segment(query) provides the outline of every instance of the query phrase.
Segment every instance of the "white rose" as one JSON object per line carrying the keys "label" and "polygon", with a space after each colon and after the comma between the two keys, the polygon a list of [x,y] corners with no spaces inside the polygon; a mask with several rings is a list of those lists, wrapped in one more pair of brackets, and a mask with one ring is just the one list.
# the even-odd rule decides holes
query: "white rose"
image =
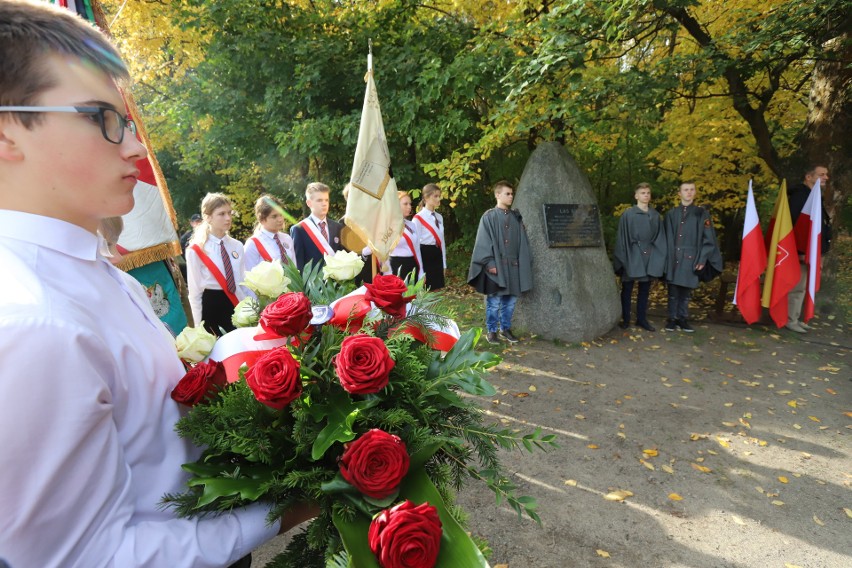
{"label": "white rose", "polygon": [[339,281],[343,281],[350,280],[360,273],[365,263],[357,253],[344,251],[336,251],[334,255],[324,255],[325,265],[323,268],[323,275],[324,279],[333,279]]}
{"label": "white rose", "polygon": [[208,332],[203,327],[203,321],[196,327],[186,327],[175,339],[175,343],[178,355],[181,359],[191,363],[197,363],[203,360],[211,351],[216,341],[216,337]]}
{"label": "white rose", "polygon": [[271,298],[276,298],[287,291],[290,280],[285,276],[283,266],[277,261],[275,262],[261,262],[245,275],[245,281],[242,283],[261,296],[265,296]]}
{"label": "white rose", "polygon": [[253,327],[257,325],[259,320],[259,304],[253,297],[246,297],[235,306],[232,318],[233,325],[239,328],[249,327]]}

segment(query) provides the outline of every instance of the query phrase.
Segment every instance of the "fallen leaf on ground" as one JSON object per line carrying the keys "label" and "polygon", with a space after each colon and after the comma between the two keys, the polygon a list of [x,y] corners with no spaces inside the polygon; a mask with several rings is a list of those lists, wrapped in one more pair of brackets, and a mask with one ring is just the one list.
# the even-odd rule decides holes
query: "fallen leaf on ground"
{"label": "fallen leaf on ground", "polygon": [[596,552],[598,556],[605,558],[610,558],[610,554],[606,551],[601,549],[597,549]]}
{"label": "fallen leaf on ground", "polygon": [[708,473],[712,472],[712,469],[705,466],[700,465],[696,463],[691,463],[691,466],[695,469],[699,471],[704,473]]}
{"label": "fallen leaf on ground", "polygon": [[599,446],[595,444],[589,444],[588,443],[587,448],[592,449],[599,449]]}
{"label": "fallen leaf on ground", "polygon": [[739,517],[736,515],[732,515],[732,518],[735,523],[741,525],[746,525],[745,521],[744,521]]}
{"label": "fallen leaf on ground", "polygon": [[726,448],[730,447],[730,443],[726,440],[722,438],[716,437],[716,439],[719,445]]}
{"label": "fallen leaf on ground", "polygon": [[679,501],[683,500],[683,497],[676,493],[670,493],[668,496],[669,499],[675,501]]}
{"label": "fallen leaf on ground", "polygon": [[779,476],[778,479],[779,482],[786,484],[789,482],[788,478],[784,476]]}
{"label": "fallen leaf on ground", "polygon": [[787,405],[793,408],[797,408],[797,401],[795,400],[791,400],[787,402]]}
{"label": "fallen leaf on ground", "polygon": [[816,524],[820,526],[824,526],[824,522],[819,519],[816,515],[813,515],[813,519]]}
{"label": "fallen leaf on ground", "polygon": [[576,419],[581,420],[585,420],[585,416],[581,414],[576,414],[575,417]]}
{"label": "fallen leaf on ground", "polygon": [[844,511],[849,518],[852,518],[852,509],[848,508],[843,508]]}
{"label": "fallen leaf on ground", "polygon": [[795,429],[799,430],[803,427],[801,425],[797,424],[794,423],[793,426]]}
{"label": "fallen leaf on ground", "polygon": [[577,486],[577,481],[572,479],[569,479],[564,482],[565,486],[566,485],[574,487]]}
{"label": "fallen leaf on ground", "polygon": [[820,422],[822,421],[818,418],[814,416],[809,416],[808,418],[813,421],[816,422]]}
{"label": "fallen leaf on ground", "polygon": [[708,436],[708,434],[701,434],[694,433],[690,434],[690,440],[693,441],[697,441],[702,439],[706,439]]}
{"label": "fallen leaf on ground", "polygon": [[528,390],[532,392],[536,392],[537,390],[536,386],[534,385],[530,385]]}
{"label": "fallen leaf on ground", "polygon": [[782,501],[778,500],[774,500],[770,503],[777,506],[783,506],[785,503]]}
{"label": "fallen leaf on ground", "polygon": [[642,459],[639,459],[640,463],[645,467],[650,470],[655,471],[656,469],[654,465],[653,464]]}
{"label": "fallen leaf on ground", "polygon": [[675,473],[674,472],[673,468],[667,465],[663,465],[662,464],[661,469],[667,473],[671,474]]}
{"label": "fallen leaf on ground", "polygon": [[620,502],[629,497],[633,496],[633,493],[628,490],[617,490],[611,492],[604,496],[605,499],[611,501],[616,501]]}

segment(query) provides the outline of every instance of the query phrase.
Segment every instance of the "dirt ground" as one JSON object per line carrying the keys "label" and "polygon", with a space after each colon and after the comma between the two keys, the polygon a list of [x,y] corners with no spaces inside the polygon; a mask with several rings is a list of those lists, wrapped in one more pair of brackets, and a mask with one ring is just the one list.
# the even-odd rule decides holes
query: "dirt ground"
{"label": "dirt ground", "polygon": [[[483,409],[507,427],[529,430],[537,426],[558,436],[559,448],[546,453],[504,452],[502,462],[523,495],[533,495],[538,501],[542,526],[495,503],[494,495],[484,486],[469,486],[458,500],[471,515],[470,531],[490,541],[492,568],[638,567],[695,568],[839,568],[852,566],[852,376],[852,335],[849,324],[816,318],[813,331],[804,336],[767,328],[699,321],[693,334],[617,329],[589,344],[569,345],[526,337],[517,346],[500,346],[505,361],[489,376],[500,394],[482,402]],[[287,541],[281,536],[254,555],[259,567]],[[607,500],[607,495],[620,490],[631,493],[621,500]],[[661,313],[652,314],[655,323],[662,327]]]}

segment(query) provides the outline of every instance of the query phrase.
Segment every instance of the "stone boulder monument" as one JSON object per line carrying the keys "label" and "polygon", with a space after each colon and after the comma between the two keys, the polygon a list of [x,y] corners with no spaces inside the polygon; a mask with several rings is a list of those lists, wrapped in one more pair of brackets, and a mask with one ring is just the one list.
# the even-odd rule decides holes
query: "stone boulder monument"
{"label": "stone boulder monument", "polygon": [[606,252],[596,200],[587,177],[564,148],[556,142],[547,142],[540,145],[530,156],[521,178],[513,206],[522,213],[532,252],[533,289],[519,298],[512,325],[517,330],[535,334],[546,339],[557,339],[569,342],[589,341],[613,329],[621,315],[620,300],[613,269]]}

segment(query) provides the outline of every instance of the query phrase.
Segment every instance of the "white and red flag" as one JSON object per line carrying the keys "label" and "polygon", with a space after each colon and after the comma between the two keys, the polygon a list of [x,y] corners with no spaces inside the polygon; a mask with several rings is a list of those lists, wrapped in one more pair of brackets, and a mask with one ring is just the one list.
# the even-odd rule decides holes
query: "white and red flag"
{"label": "white and red flag", "polygon": [[762,309],[761,300],[760,276],[766,270],[767,262],[767,255],[753,194],[752,181],[749,180],[745,219],[742,237],[741,254],[734,297],[734,302],[748,324],[752,324],[760,319]]}
{"label": "white and red flag", "polygon": [[794,229],[797,243],[807,242],[805,258],[809,270],[802,315],[803,321],[807,322],[814,316],[815,293],[820,289],[821,269],[821,243],[822,221],[822,206],[820,182],[818,178],[795,224]]}

